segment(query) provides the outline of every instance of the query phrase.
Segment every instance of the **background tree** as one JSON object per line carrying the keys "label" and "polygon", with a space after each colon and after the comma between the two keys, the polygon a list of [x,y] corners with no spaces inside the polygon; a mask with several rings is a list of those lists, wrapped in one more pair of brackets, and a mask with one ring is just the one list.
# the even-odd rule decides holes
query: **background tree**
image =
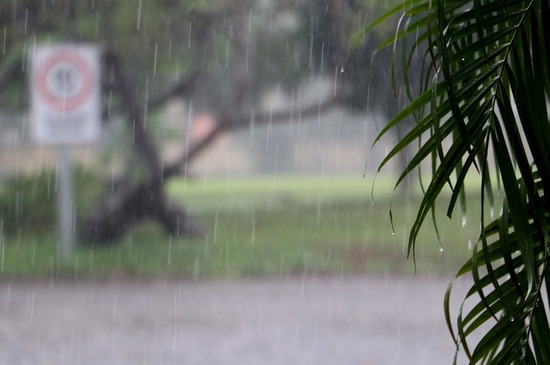
{"label": "background tree", "polygon": [[[456,324],[452,324],[450,309],[451,286],[445,297],[445,315],[458,350],[462,349],[471,363],[504,364],[550,364],[550,330],[547,310],[549,302],[550,192],[549,108],[550,86],[550,44],[546,36],[549,32],[550,5],[547,0],[485,1],[406,1],[381,18],[380,23],[400,13],[403,25],[392,40],[388,40],[382,47],[401,40],[405,72],[410,72],[408,60],[416,52],[421,52],[426,60],[422,69],[420,96],[411,99],[410,104],[397,114],[381,135],[414,116],[417,124],[389,154],[380,167],[417,139],[422,138],[421,147],[397,181],[397,185],[426,159],[431,161],[432,173],[410,233],[409,252],[413,257],[419,229],[447,187],[451,192],[447,213],[450,218],[458,202],[464,208],[466,180],[471,173],[479,176],[479,190],[481,231],[471,259],[458,272],[457,277],[470,274],[473,282],[460,309]],[[499,207],[493,198],[494,178],[502,188],[504,198]],[[475,336],[481,337],[474,346],[470,343]],[[501,212],[493,219],[493,211]],[[413,35],[415,42],[406,42]],[[413,86],[405,79],[407,87]]]}
{"label": "background tree", "polygon": [[[3,55],[0,65],[0,103],[4,109],[22,111],[27,108],[27,64],[35,44],[53,42],[100,43],[104,52],[103,72],[104,122],[106,128],[123,121],[128,152],[123,172],[107,183],[106,194],[79,224],[81,237],[92,242],[109,241],[117,237],[134,224],[148,218],[156,219],[172,234],[200,234],[201,226],[183,208],[169,201],[163,190],[164,183],[171,177],[185,174],[188,163],[225,132],[250,125],[251,118],[255,124],[285,122],[299,110],[302,117],[315,116],[339,105],[351,105],[358,109],[365,109],[366,98],[361,92],[367,83],[367,75],[356,66],[366,53],[366,48],[350,51],[348,44],[352,34],[365,25],[366,17],[372,8],[355,1],[327,0],[313,3],[306,1],[196,1],[192,2],[143,0],[136,3],[104,0],[92,2],[21,0],[1,3],[0,23],[4,30]],[[200,141],[187,147],[184,154],[173,160],[165,160],[160,148],[162,142],[153,132],[164,125],[162,111],[169,102],[176,99],[183,100],[195,111],[206,111],[214,115],[217,123],[214,129]],[[273,111],[263,109],[260,102],[266,90],[278,84],[290,94],[306,80],[322,75],[335,82],[334,93],[309,105],[296,103],[287,110]]]}

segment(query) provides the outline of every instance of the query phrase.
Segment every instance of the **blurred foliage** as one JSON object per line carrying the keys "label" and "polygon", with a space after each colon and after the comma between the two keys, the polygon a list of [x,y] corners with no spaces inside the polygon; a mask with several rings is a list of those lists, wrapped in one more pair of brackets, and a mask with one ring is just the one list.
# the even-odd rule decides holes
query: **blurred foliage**
{"label": "blurred foliage", "polygon": [[[25,108],[27,101],[25,97],[27,63],[32,55],[33,47],[39,43],[69,42],[73,43],[96,43],[107,51],[114,52],[120,57],[128,74],[134,75],[135,81],[144,84],[150,78],[147,86],[135,91],[145,97],[146,92],[151,96],[158,92],[165,83],[186,72],[190,65],[194,52],[190,52],[179,43],[189,38],[189,25],[192,20],[189,6],[172,1],[164,1],[142,0],[138,2],[118,1],[77,1],[59,0],[54,2],[38,0],[3,1],[0,5],[0,24],[4,27],[3,57],[0,63],[0,70],[3,85],[0,100],[1,104],[21,109]],[[197,36],[201,34],[200,21],[195,21],[194,25]],[[110,75],[106,69],[105,79],[108,84]]]}
{"label": "blurred foliage", "polygon": [[[57,222],[57,204],[58,184],[56,170],[48,169],[36,175],[16,175],[8,178],[0,184],[0,220],[4,234],[16,234],[23,230],[36,233],[55,231]],[[74,172],[73,178],[75,197],[74,206],[76,213],[88,210],[100,195],[103,184],[99,177],[94,173],[79,166]]]}
{"label": "blurred foliage", "polygon": [[[394,215],[401,224],[392,236],[388,215],[379,213],[389,211],[390,180],[381,177],[377,194],[381,197],[373,205],[367,197],[370,184],[360,177],[279,177],[210,180],[172,179],[166,188],[171,199],[184,203],[199,216],[206,229],[206,235],[200,239],[165,234],[160,227],[145,222],[135,227],[118,240],[119,244],[100,248],[88,245],[79,245],[72,260],[62,263],[57,254],[57,240],[55,232],[22,232],[19,236],[9,235],[4,239],[4,260],[0,264],[0,277],[83,278],[100,279],[116,277],[205,278],[276,277],[312,275],[412,275],[414,271],[412,260],[405,265],[407,226],[414,216],[414,208],[407,199],[396,199],[393,204]],[[419,250],[417,257],[421,264],[417,275],[436,276],[453,272],[470,253],[467,240],[473,239],[470,231],[463,228],[459,220],[443,222],[442,230],[445,250],[441,252],[438,243],[432,239],[433,227],[426,227],[421,236],[425,243]],[[419,196],[409,196],[413,200]],[[472,209],[471,220],[475,216]]]}
{"label": "blurred foliage", "polygon": [[[446,293],[444,303],[446,321],[456,346],[455,365],[463,352],[469,364],[550,364],[550,321],[548,315],[550,296],[550,150],[547,143],[550,138],[550,42],[544,37],[549,34],[550,3],[546,0],[533,1],[469,0],[453,1],[407,0],[379,19],[380,24],[399,15],[403,24],[381,47],[392,47],[397,58],[402,55],[403,85],[410,91],[408,103],[381,132],[377,140],[407,119],[414,119],[417,123],[388,153],[378,170],[409,146],[418,143],[419,148],[397,180],[396,187],[409,175],[430,165],[422,198],[409,236],[408,251],[413,258],[425,219],[437,220],[436,206],[441,201],[446,202],[449,219],[455,213],[464,214],[469,203],[465,187],[468,176],[478,176],[477,195],[481,208],[473,231],[478,235],[471,256],[452,279],[471,276],[471,283],[453,322],[452,281]],[[422,68],[413,67],[409,60],[420,51],[425,60]],[[409,71],[420,74],[421,84],[416,85],[407,77]]]}
{"label": "blurred foliage", "polygon": [[[379,35],[374,33],[362,39],[358,47],[350,51],[351,40],[388,5],[373,1],[350,0],[342,3],[329,0],[291,4],[284,1],[244,1],[240,3],[219,0],[186,2],[165,0],[116,1],[110,0],[84,1],[68,1],[19,0],[1,2],[0,7],[0,25],[4,30],[0,64],[0,106],[22,110],[28,106],[26,86],[27,64],[37,43],[95,43],[119,57],[127,75],[131,76],[130,85],[143,100],[151,99],[198,68],[208,72],[208,77],[200,91],[201,99],[210,99],[209,108],[218,105],[221,100],[232,100],[227,96],[234,92],[234,82],[242,65],[242,52],[235,40],[238,33],[248,34],[247,57],[250,72],[254,74],[255,91],[251,97],[261,96],[257,91],[279,84],[290,90],[312,75],[323,74],[332,79],[336,67],[349,65],[355,71],[342,75],[353,82],[354,89],[360,84],[364,87],[357,90],[356,97],[366,101],[364,90],[369,79],[360,72],[360,64],[367,70],[371,52]],[[105,96],[113,108],[117,106],[116,86],[111,84],[112,72],[105,68]],[[389,26],[383,32],[385,37],[394,28]],[[388,83],[381,83],[381,87],[389,87]]]}
{"label": "blurred foliage", "polygon": [[[120,135],[105,134],[113,148],[103,149],[124,165],[119,171],[130,180],[144,180],[149,172],[161,170],[150,166],[164,164],[163,155],[156,159],[157,141],[166,142],[166,136],[173,136],[170,123],[160,115],[168,100],[179,98],[185,102],[189,119],[196,113],[206,111],[223,119],[234,118],[230,128],[248,127],[251,112],[265,110],[265,96],[277,86],[287,91],[284,109],[308,103],[315,105],[322,98],[332,99],[331,88],[302,95],[302,84],[322,77],[335,85],[334,96],[353,95],[346,99],[347,105],[362,111],[367,109],[370,53],[373,48],[371,39],[364,38],[354,49],[350,49],[354,37],[377,12],[376,2],[323,0],[318,1],[256,0],[234,2],[223,0],[185,2],[173,0],[121,0],[70,1],[19,0],[0,3],[0,30],[4,30],[0,62],[0,108],[20,112],[28,108],[27,73],[35,45],[47,43],[96,43],[104,50],[102,86],[104,123],[111,131],[119,127],[115,123],[123,123]],[[26,181],[19,181],[11,188],[16,194],[8,194],[7,208],[15,217],[22,212],[39,212],[23,206],[28,200],[43,201],[44,206],[51,203],[50,191],[31,190],[19,194],[24,198],[17,200],[18,184],[26,185]],[[386,72],[376,72],[373,80],[382,88],[390,88]],[[183,82],[198,74],[200,80],[188,88]],[[27,194],[43,194],[33,199],[26,199]],[[142,125],[144,134],[134,133]],[[9,225],[15,227],[20,223],[16,220]],[[377,96],[391,95],[380,91]]]}
{"label": "blurred foliage", "polygon": [[[202,75],[195,87],[183,97],[188,117],[203,111],[225,118],[227,110],[235,118],[265,109],[265,96],[276,87],[285,91],[283,109],[331,95],[309,95],[320,91],[305,93],[302,85],[320,76],[340,86],[350,97],[346,99],[346,106],[363,112],[368,108],[368,100],[383,100],[381,109],[392,110],[395,103],[390,93],[391,84],[388,80],[389,72],[374,72],[372,81],[377,84],[377,93],[370,93],[369,86],[371,54],[379,34],[374,33],[354,44],[353,39],[386,5],[376,1],[349,0],[345,1],[327,0],[314,1],[256,0],[234,2],[223,0],[185,2],[172,0],[116,1],[112,0],[72,1],[17,0],[0,2],[0,35],[3,29],[3,41],[0,47],[0,109],[19,114],[28,108],[28,64],[35,46],[46,43],[97,43],[104,51],[102,86],[103,112],[107,143],[103,149],[107,167],[122,162],[122,174],[141,176],[146,165],[140,160],[144,154],[136,154],[129,111],[133,107],[124,96],[133,94],[135,104],[155,100],[171,100],[163,97],[198,70]],[[185,121],[168,121],[159,106],[144,109],[144,124],[153,141],[164,143],[170,138],[184,140],[181,126]],[[125,85],[120,85],[120,76],[116,78],[112,58],[113,54],[119,62],[125,78]],[[388,66],[388,59],[378,58],[381,64]],[[248,127],[248,118],[244,118],[242,125]],[[241,90],[246,90],[243,97],[239,97]]]}

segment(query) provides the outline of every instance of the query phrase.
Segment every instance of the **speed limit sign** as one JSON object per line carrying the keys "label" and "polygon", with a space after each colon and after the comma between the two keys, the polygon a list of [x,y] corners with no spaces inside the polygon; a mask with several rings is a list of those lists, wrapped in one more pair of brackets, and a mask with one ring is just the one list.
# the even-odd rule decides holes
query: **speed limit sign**
{"label": "speed limit sign", "polygon": [[37,47],[33,55],[30,75],[32,107],[31,111],[32,131],[33,138],[37,143],[49,145],[77,145],[90,144],[98,141],[101,132],[100,125],[100,84],[99,49],[94,46],[72,45],[50,45]]}

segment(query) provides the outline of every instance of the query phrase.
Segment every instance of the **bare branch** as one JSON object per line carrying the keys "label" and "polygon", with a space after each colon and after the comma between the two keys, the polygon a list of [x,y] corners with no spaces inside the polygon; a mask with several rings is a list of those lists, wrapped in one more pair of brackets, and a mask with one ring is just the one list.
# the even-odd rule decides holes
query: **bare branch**
{"label": "bare branch", "polygon": [[[248,126],[250,125],[251,116],[243,116],[238,118],[234,118],[226,114],[214,129],[201,140],[189,148],[186,154],[176,161],[163,169],[161,179],[165,179],[180,173],[183,167],[199,154],[212,143],[214,142],[217,137],[225,131],[234,130]],[[323,114],[340,104],[343,100],[339,95],[325,100],[320,100],[319,103],[293,109],[288,109],[283,111],[262,113],[258,115],[254,116],[255,125],[263,125],[269,123],[276,124],[286,122],[297,115],[302,118],[308,118]]]}
{"label": "bare branch", "polygon": [[167,91],[163,94],[156,98],[150,100],[147,105],[149,111],[153,111],[158,109],[164,106],[171,99],[178,97],[182,97],[193,94],[196,88],[197,83],[202,76],[201,72],[197,71],[190,75],[190,76],[174,85],[171,89]]}

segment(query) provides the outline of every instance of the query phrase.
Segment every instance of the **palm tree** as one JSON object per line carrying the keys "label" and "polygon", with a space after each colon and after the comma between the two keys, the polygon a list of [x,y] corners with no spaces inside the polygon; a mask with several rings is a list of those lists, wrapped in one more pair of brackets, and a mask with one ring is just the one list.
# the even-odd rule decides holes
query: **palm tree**
{"label": "palm tree", "polygon": [[[445,296],[445,314],[448,326],[457,347],[456,363],[458,355],[465,354],[471,364],[550,364],[550,328],[548,318],[550,295],[550,126],[549,118],[550,76],[550,2],[546,0],[444,0],[432,1],[409,0],[390,11],[366,31],[396,15],[402,14],[394,37],[379,47],[393,46],[394,70],[400,53],[406,76],[412,58],[419,55],[424,59],[417,96],[413,97],[415,87],[404,76],[404,84],[410,103],[399,112],[382,132],[379,138],[407,119],[414,118],[416,125],[393,149],[380,167],[409,145],[422,138],[418,150],[398,179],[397,186],[426,160],[431,162],[430,184],[426,186],[409,238],[409,255],[414,255],[417,233],[442,193],[449,187],[451,197],[447,211],[449,218],[465,201],[465,182],[468,175],[477,174],[480,182],[478,191],[481,203],[480,234],[472,256],[457,273]],[[468,274],[472,276],[472,283],[460,308],[455,322],[451,319],[450,296],[454,279]],[[494,187],[502,190],[504,199],[497,208],[493,196]],[[496,208],[501,212],[495,219],[488,213]]]}

